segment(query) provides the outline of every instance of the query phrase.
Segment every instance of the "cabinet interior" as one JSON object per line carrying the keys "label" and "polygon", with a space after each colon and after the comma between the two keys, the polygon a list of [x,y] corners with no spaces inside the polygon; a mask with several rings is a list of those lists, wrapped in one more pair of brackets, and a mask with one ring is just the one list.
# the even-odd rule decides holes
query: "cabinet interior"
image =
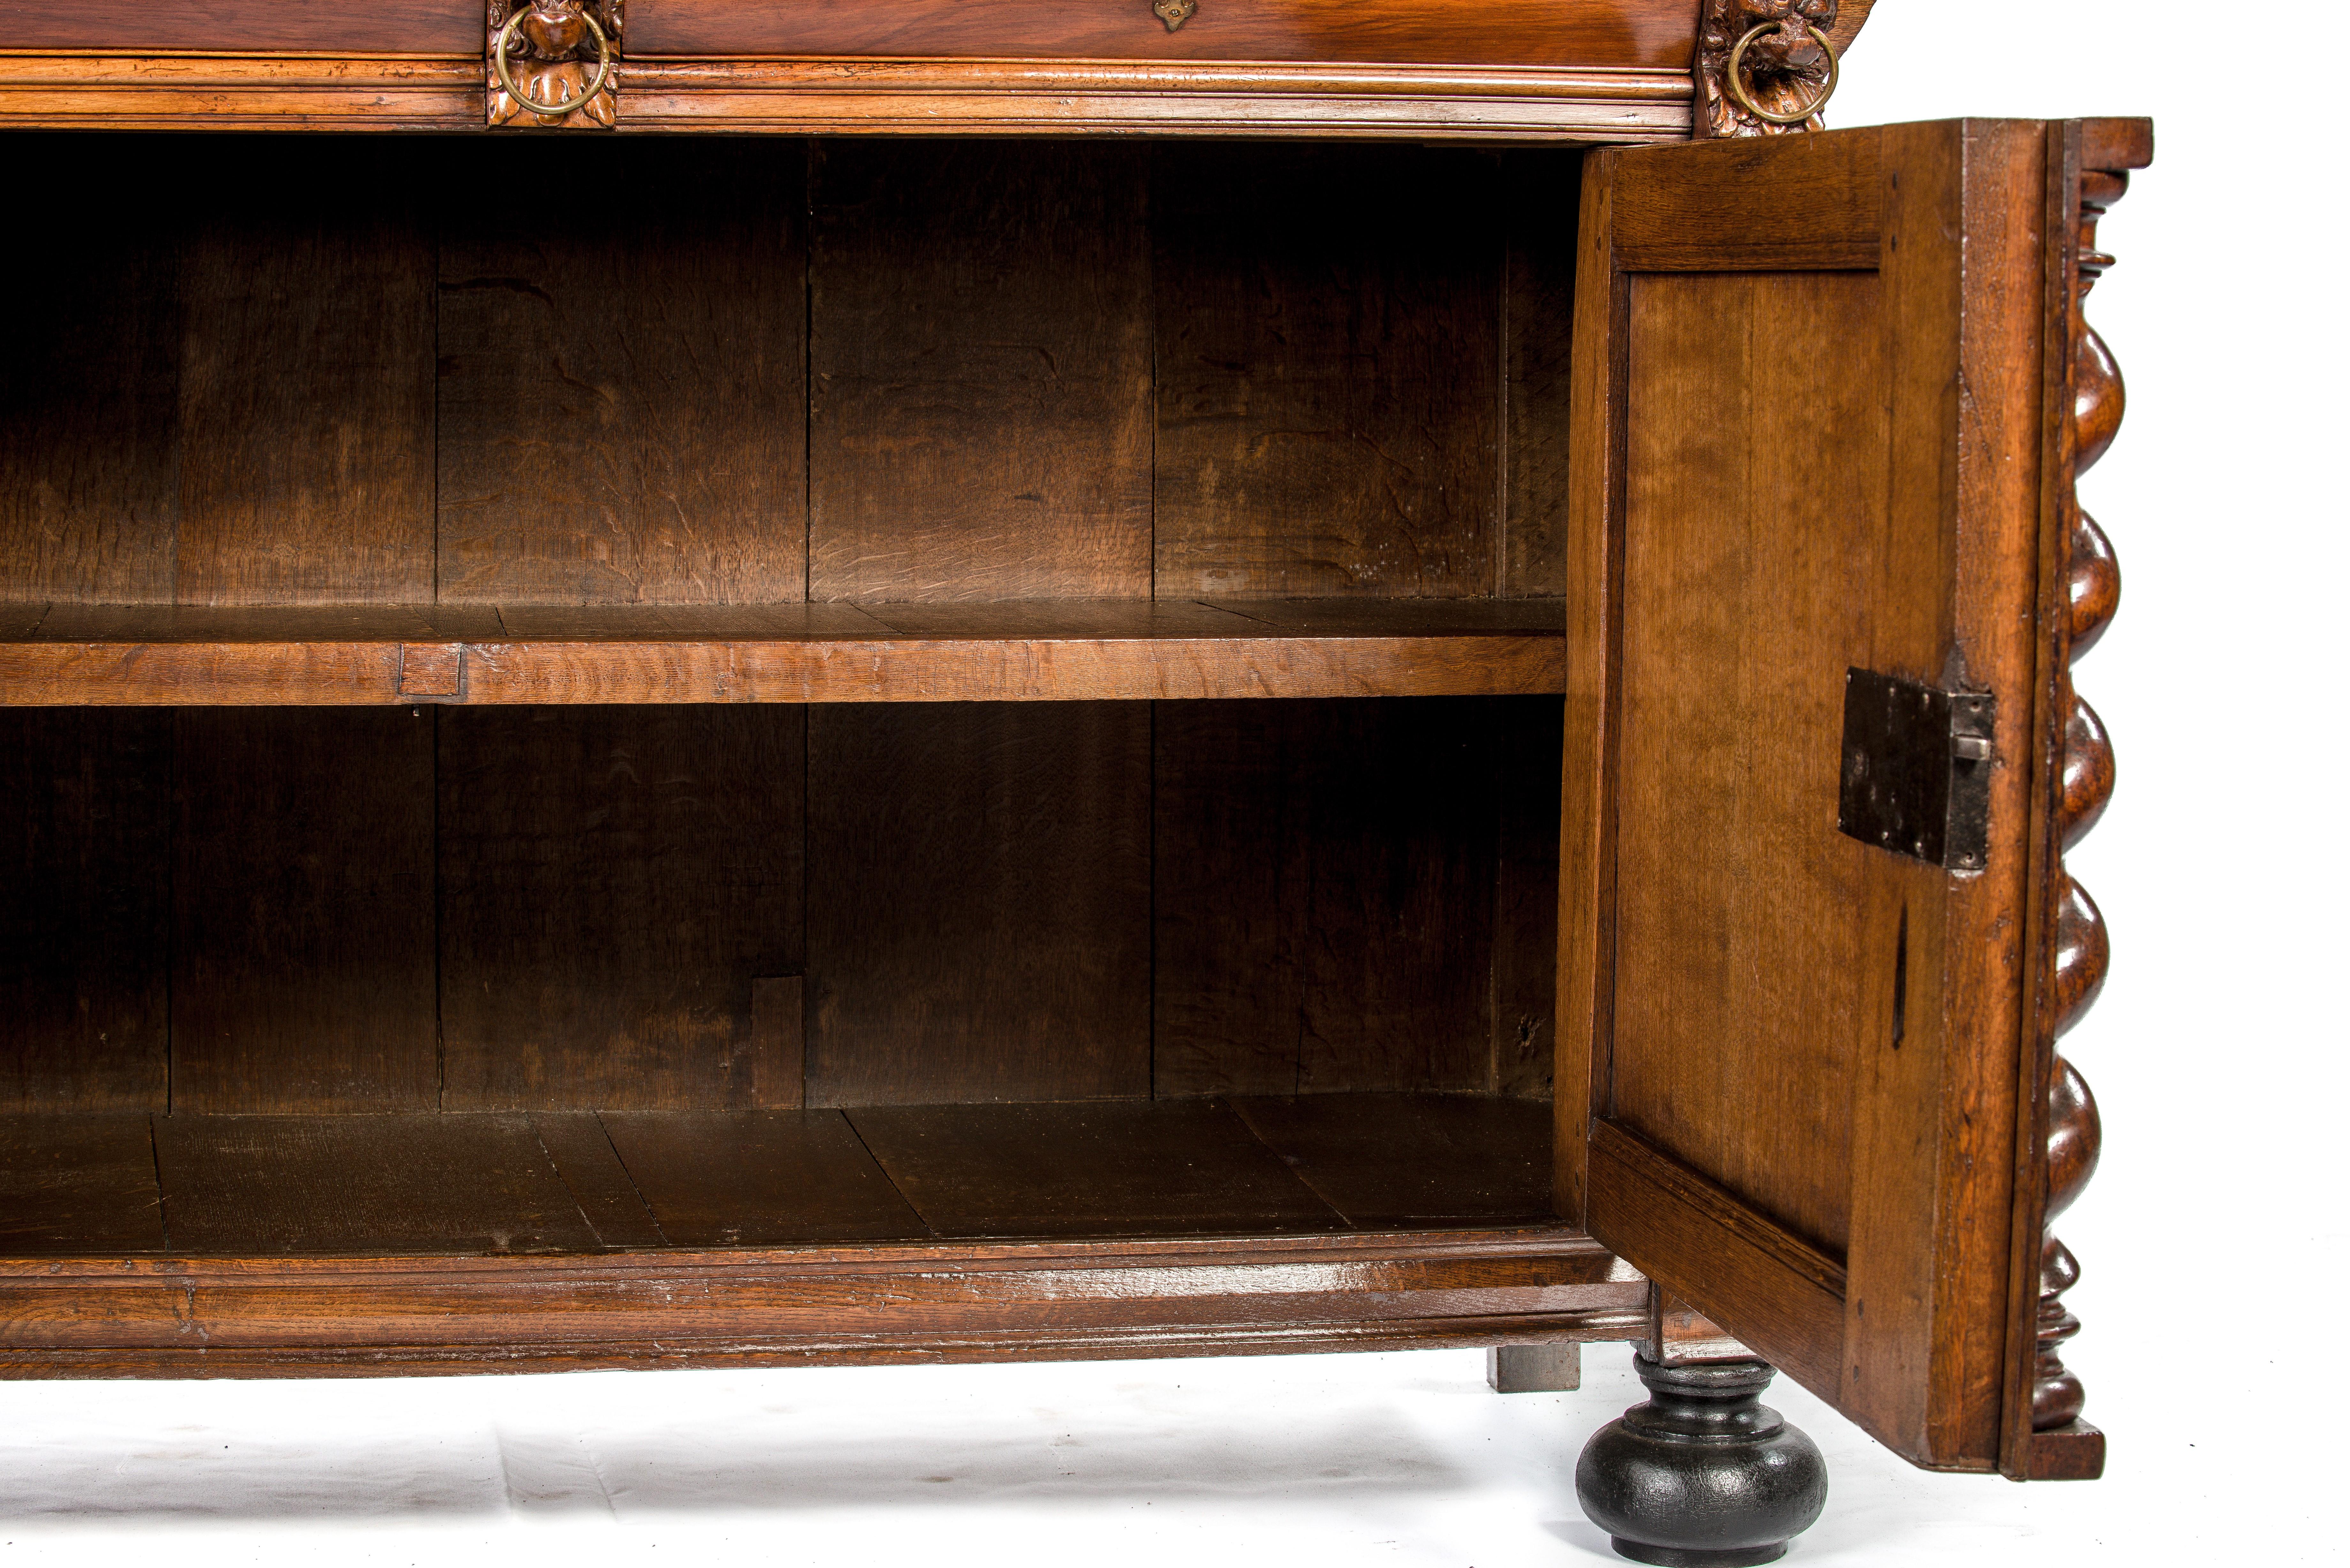
{"label": "cabinet interior", "polygon": [[[39,244],[0,257],[19,307],[0,324],[0,662],[45,652],[47,686],[0,688],[0,1256],[576,1252],[936,1238],[1241,1235],[1548,1224],[1562,690],[1554,674],[1424,674],[1419,635],[1478,626],[1552,649],[1558,629],[1462,607],[1561,595],[1577,153],[1352,146],[752,138],[18,138]],[[232,665],[255,649],[415,643],[400,616],[481,644],[626,649],[559,701],[336,701],[298,682],[225,705],[114,706],[105,685],[189,640]],[[709,701],[694,652],[805,605],[920,639],[956,701]],[[1201,698],[1101,701],[1034,678],[1037,627],[1149,674],[1181,664]],[[1323,685],[1287,684],[1239,644],[1274,626],[1315,641]]]}

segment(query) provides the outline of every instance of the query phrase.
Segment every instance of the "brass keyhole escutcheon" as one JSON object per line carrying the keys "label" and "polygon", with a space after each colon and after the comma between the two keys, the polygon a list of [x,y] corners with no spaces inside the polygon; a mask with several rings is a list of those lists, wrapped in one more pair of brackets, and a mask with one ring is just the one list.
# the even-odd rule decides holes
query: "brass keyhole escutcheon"
{"label": "brass keyhole escutcheon", "polygon": [[1198,10],[1198,0],[1153,0],[1152,10],[1164,23],[1168,31],[1171,33],[1180,29]]}

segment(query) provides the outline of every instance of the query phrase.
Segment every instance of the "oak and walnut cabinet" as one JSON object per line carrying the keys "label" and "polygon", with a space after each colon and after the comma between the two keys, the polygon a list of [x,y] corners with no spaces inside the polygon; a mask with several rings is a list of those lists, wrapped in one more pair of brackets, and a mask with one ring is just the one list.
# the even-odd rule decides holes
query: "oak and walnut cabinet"
{"label": "oak and walnut cabinet", "polygon": [[[2060,1357],[2074,1262],[2047,1228],[2095,1163],[2095,1105],[2054,1045],[2103,978],[2099,919],[2061,861],[2112,787],[2111,751],[2068,672],[2115,608],[2115,558],[2072,490],[2120,419],[2120,380],[2084,317],[2098,215],[2152,152],[2146,122],[1984,120],[1825,130],[1816,115],[1866,5],[1802,0],[383,0],[342,5],[0,2],[0,119],[13,172],[0,348],[0,1375],[298,1376],[1639,1342],[1660,1400],[1745,1399],[1767,1361],[1919,1465],[2029,1478],[2094,1475],[2103,1449]],[[1762,1561],[1776,1545],[1625,1530],[1655,1561]]]}

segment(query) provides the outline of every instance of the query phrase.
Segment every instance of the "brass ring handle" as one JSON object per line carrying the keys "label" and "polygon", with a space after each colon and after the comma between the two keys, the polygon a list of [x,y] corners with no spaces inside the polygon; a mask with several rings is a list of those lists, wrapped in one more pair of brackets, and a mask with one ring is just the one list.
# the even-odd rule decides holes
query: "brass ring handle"
{"label": "brass ring handle", "polygon": [[1801,124],[1819,113],[1836,90],[1840,67],[1837,55],[1828,36],[1816,26],[1804,22],[1804,28],[1819,46],[1828,59],[1828,76],[1817,97],[1809,105],[1794,113],[1783,114],[1765,110],[1749,95],[1742,77],[1742,53],[1756,37],[1768,31],[1783,31],[1787,22],[1764,22],[1749,30],[1732,48],[1725,75],[1727,88],[1739,106],[1761,120],[1773,125]]}
{"label": "brass ring handle", "polygon": [[512,98],[534,114],[551,117],[567,114],[585,105],[604,88],[613,65],[613,54],[608,36],[590,13],[583,9],[579,15],[595,38],[598,55],[598,68],[593,80],[577,97],[555,105],[543,105],[528,98],[515,83],[510,72],[507,57],[513,33],[529,12],[527,5],[518,7],[500,30],[491,54],[497,79]]}

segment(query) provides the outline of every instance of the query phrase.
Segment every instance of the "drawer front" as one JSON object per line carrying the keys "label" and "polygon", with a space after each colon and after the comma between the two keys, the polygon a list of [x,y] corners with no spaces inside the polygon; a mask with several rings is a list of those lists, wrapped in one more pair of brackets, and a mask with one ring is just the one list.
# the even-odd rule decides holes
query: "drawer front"
{"label": "drawer front", "polygon": [[1302,62],[1686,69],[1690,59],[1695,0],[1201,0],[1178,30],[1169,30],[1148,0],[629,0],[629,56],[815,56]]}
{"label": "drawer front", "polygon": [[295,0],[0,0],[0,47],[14,50],[200,51],[241,54],[291,52],[335,55],[398,54],[433,56],[479,55],[485,47],[485,5],[474,0],[364,0],[361,4],[323,5]]}

